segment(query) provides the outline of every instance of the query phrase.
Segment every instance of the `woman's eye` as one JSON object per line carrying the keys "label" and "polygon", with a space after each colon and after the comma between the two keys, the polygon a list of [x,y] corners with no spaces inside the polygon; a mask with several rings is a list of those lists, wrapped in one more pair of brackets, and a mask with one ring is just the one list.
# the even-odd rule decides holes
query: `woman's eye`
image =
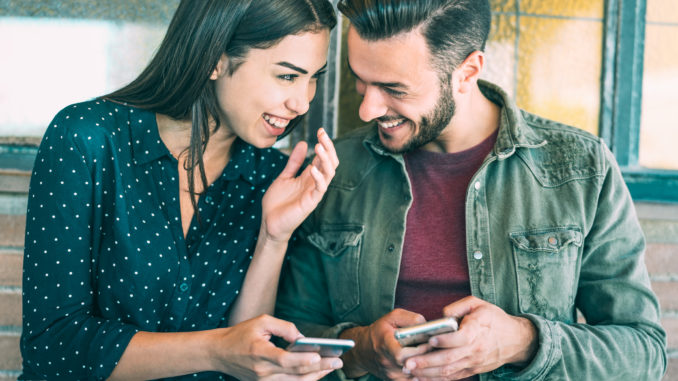
{"label": "woman's eye", "polygon": [[321,78],[324,74],[326,74],[327,71],[325,70],[318,72],[314,75],[313,76],[312,78],[317,79]]}
{"label": "woman's eye", "polygon": [[278,78],[282,80],[291,82],[295,80],[297,77],[297,75],[291,74],[282,74],[284,75],[279,75]]}

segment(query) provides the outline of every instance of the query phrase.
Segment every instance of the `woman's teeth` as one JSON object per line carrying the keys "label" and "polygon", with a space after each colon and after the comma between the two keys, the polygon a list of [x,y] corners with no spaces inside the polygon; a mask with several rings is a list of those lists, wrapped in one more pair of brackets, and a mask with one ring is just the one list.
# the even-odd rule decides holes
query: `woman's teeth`
{"label": "woman's teeth", "polygon": [[405,121],[405,119],[401,119],[392,121],[384,122],[380,121],[376,122],[378,123],[380,127],[388,129],[389,128],[393,128],[398,126],[404,123]]}
{"label": "woman's teeth", "polygon": [[290,121],[291,120],[278,118],[267,114],[263,114],[263,119],[267,121],[268,123],[274,127],[279,128],[286,128]]}

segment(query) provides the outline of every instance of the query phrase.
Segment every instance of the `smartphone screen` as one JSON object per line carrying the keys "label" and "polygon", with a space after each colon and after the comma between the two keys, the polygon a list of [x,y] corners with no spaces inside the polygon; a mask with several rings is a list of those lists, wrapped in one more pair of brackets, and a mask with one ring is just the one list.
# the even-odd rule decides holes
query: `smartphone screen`
{"label": "smartphone screen", "polygon": [[456,331],[458,328],[457,318],[449,317],[430,321],[426,323],[400,328],[395,331],[395,339],[403,346],[408,346],[420,344],[426,342],[430,337],[441,334]]}
{"label": "smartphone screen", "polygon": [[287,350],[294,352],[317,352],[323,357],[337,357],[342,355],[346,351],[352,348],[355,344],[353,340],[317,338],[301,338],[288,346]]}

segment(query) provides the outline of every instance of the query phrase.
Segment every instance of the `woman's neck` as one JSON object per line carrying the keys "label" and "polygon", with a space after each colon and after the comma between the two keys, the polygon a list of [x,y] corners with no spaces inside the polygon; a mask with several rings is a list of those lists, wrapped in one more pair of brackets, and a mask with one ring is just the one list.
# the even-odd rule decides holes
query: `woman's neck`
{"label": "woman's neck", "polygon": [[[179,159],[182,154],[186,152],[190,145],[191,140],[191,121],[181,120],[177,120],[163,114],[157,113],[156,118],[160,137],[163,142],[170,152],[175,158]],[[230,149],[235,139],[236,135],[226,127],[222,126],[219,129],[210,133],[208,144],[203,155],[204,162],[209,158],[214,159],[218,162],[227,162],[230,155]]]}

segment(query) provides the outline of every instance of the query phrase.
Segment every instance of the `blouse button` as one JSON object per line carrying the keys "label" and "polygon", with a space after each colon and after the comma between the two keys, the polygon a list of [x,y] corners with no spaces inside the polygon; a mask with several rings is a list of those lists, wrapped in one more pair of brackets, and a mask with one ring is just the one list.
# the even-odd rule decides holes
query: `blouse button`
{"label": "blouse button", "polygon": [[473,257],[477,260],[478,260],[482,259],[483,255],[484,254],[480,251],[476,251],[473,253]]}
{"label": "blouse button", "polygon": [[180,290],[183,292],[187,291],[189,287],[187,283],[182,283],[180,286]]}

